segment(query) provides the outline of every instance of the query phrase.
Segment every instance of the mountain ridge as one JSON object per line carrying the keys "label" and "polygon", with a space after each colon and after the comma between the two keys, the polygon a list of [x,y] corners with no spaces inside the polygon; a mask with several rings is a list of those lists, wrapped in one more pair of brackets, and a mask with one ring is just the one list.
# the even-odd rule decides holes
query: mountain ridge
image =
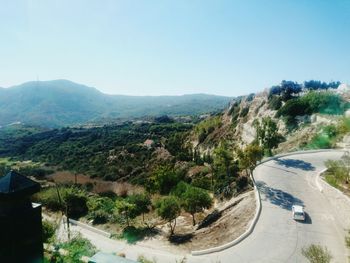
{"label": "mountain ridge", "polygon": [[223,109],[231,101],[231,97],[203,94],[188,94],[176,96],[141,96],[119,95],[109,95],[102,92],[95,88],[80,84],[68,80],[58,79],[60,80],[42,81],[32,81],[6,88],[0,89],[1,94],[0,99],[0,125],[4,125],[15,122],[22,122],[30,124],[41,125],[49,127],[56,127],[83,124],[89,121],[105,118],[132,118],[136,117],[168,115],[174,116],[179,115],[194,115],[208,113],[214,111]]}

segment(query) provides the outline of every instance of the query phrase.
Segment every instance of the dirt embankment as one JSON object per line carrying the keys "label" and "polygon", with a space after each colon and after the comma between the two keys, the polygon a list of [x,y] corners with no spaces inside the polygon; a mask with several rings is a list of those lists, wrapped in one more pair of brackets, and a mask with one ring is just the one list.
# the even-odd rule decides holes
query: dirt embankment
{"label": "dirt embankment", "polygon": [[197,226],[193,227],[192,224],[192,218],[189,214],[184,214],[177,218],[177,223],[175,231],[175,239],[182,239],[185,241],[173,243],[168,240],[168,233],[169,229],[167,224],[158,227],[161,234],[157,235],[138,243],[143,246],[160,249],[161,248],[176,253],[188,253],[194,250],[200,250],[223,245],[237,238],[247,230],[254,216],[256,207],[254,191],[250,191],[222,203],[216,204],[214,209],[196,217],[198,221],[202,219],[214,210],[221,212],[221,216],[214,222],[208,226],[197,230]]}

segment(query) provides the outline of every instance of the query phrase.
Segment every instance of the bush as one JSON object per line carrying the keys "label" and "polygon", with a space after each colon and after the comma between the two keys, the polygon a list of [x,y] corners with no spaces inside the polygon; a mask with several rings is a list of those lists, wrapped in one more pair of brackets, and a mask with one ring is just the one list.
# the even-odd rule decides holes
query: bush
{"label": "bush", "polygon": [[337,138],[348,132],[347,128],[344,124],[345,120],[342,120],[338,126],[332,125],[324,126],[320,133],[316,134],[307,145],[306,148],[315,149],[325,149],[332,148],[337,140]]}
{"label": "bush", "polygon": [[78,219],[80,217],[86,215],[88,211],[87,202],[87,198],[85,194],[81,191],[80,191],[73,190],[68,192],[64,199],[68,212],[68,216],[72,218]]}
{"label": "bush", "polygon": [[181,171],[175,169],[169,166],[159,166],[153,173],[148,183],[147,187],[150,192],[158,191],[159,193],[164,195],[169,194],[172,189],[183,179],[184,175]]}
{"label": "bush", "polygon": [[329,251],[326,247],[323,248],[322,246],[313,244],[311,245],[303,248],[302,251],[302,255],[308,259],[310,263],[328,263],[331,261],[332,257],[332,256]]}
{"label": "bush", "polygon": [[49,187],[51,188],[46,188],[42,190],[38,193],[33,196],[33,201],[41,203],[44,206],[48,209],[54,211],[58,211],[64,209],[63,205],[62,204],[59,199],[58,192],[57,194],[57,189],[54,187]]}
{"label": "bush", "polygon": [[176,185],[177,186],[172,189],[171,194],[179,198],[181,198],[181,197],[186,191],[190,185],[184,182],[185,181],[181,181]]}
{"label": "bush", "polygon": [[273,110],[277,110],[281,108],[282,104],[282,100],[280,96],[272,96],[269,100],[268,105],[269,103],[269,108]]}
{"label": "bush", "polygon": [[150,260],[145,257],[141,255],[142,256],[138,256],[137,261],[137,262],[144,263],[155,263],[158,261],[154,260]]}
{"label": "bush", "polygon": [[61,186],[57,188],[56,187],[52,187],[44,189],[40,192],[33,196],[33,200],[43,204],[47,208],[53,211],[68,211],[68,216],[74,218],[78,218],[88,213],[87,200],[87,196],[86,192],[76,187],[69,187]]}
{"label": "bush", "polygon": [[247,187],[248,183],[248,178],[246,176],[242,176],[238,178],[236,183],[237,191],[239,192],[243,190]]}
{"label": "bush", "polygon": [[43,243],[50,243],[52,238],[53,238],[57,227],[55,224],[50,222],[51,221],[43,220],[42,223],[42,235]]}
{"label": "bush", "polygon": [[289,100],[279,109],[277,113],[277,117],[282,116],[286,117],[287,124],[294,124],[296,116],[309,115],[316,113],[330,114],[334,115],[338,115],[343,113],[347,107],[347,105],[339,95],[333,93],[327,92],[309,92],[309,93],[301,97],[296,98]]}
{"label": "bush", "polygon": [[63,262],[68,263],[73,263],[80,262],[80,258],[83,256],[87,256],[89,257],[93,256],[96,252],[96,248],[90,243],[90,241],[80,236],[77,236],[72,239],[68,242],[59,245],[59,247],[64,249],[68,251],[68,255],[64,257]]}
{"label": "bush", "polygon": [[192,184],[193,186],[208,190],[211,190],[212,188],[212,182],[211,178],[207,177],[199,177],[201,178],[197,178],[192,181]]}
{"label": "bush", "polygon": [[242,118],[246,117],[249,112],[249,106],[242,108],[239,114],[240,117]]}

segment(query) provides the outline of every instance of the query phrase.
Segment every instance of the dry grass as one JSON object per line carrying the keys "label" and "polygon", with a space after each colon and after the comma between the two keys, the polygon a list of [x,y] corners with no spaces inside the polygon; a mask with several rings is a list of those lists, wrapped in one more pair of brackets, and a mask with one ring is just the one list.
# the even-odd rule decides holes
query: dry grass
{"label": "dry grass", "polygon": [[[88,176],[81,174],[76,175],[78,185],[79,184],[92,184],[93,188],[92,187],[92,192],[97,193],[109,192],[113,192],[119,196],[124,196],[132,194],[144,192],[142,187],[133,185],[126,182],[117,182],[105,181],[101,179],[97,178],[91,178]],[[67,171],[58,171],[52,175],[48,176],[48,179],[57,183],[75,183],[75,174],[71,172]]]}

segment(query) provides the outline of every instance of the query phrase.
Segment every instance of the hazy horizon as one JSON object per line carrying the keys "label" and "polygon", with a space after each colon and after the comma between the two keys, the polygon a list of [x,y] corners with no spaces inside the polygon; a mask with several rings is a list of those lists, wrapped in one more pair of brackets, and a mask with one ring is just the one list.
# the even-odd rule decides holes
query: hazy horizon
{"label": "hazy horizon", "polygon": [[51,80],[32,80],[6,87],[0,86],[0,88],[8,89],[10,88],[14,88],[28,83],[32,83],[39,82],[39,83],[55,81],[68,81],[76,84],[85,86],[89,88],[93,88],[104,94],[114,96],[120,96],[139,97],[164,97],[171,96],[169,97],[176,96],[199,95],[205,95],[227,97],[235,97],[245,95],[250,95],[248,94],[243,94],[235,96],[221,95],[216,95],[218,94],[200,92],[198,93],[194,93],[174,94],[169,94],[163,95],[165,94],[151,95],[137,95],[119,94],[107,93],[96,87],[86,85],[83,83],[79,83],[71,80],[65,79],[53,79]]}
{"label": "hazy horizon", "polygon": [[349,22],[350,1],[287,1],[283,2],[275,0],[264,2],[255,0],[249,1],[141,1],[46,1],[15,0],[3,2],[0,12],[0,33],[2,37],[2,43],[0,67],[0,86],[5,88],[36,79],[43,80],[65,79],[97,89],[104,93],[114,95],[152,96],[194,94],[202,93],[223,96],[238,96],[260,91],[283,80],[303,81],[314,79],[327,82],[338,81],[350,84],[350,46]]}

